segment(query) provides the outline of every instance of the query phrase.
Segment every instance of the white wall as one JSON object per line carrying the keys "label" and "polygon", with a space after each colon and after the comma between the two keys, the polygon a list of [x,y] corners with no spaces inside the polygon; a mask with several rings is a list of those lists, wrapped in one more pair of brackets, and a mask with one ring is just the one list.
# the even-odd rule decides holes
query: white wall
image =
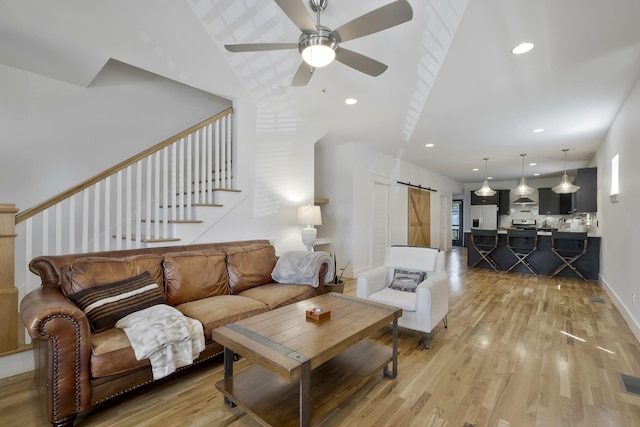
{"label": "white wall", "polygon": [[[602,232],[601,267],[601,277],[609,294],[636,336],[640,341],[640,283],[638,279],[640,271],[640,227],[635,216],[640,210],[640,169],[637,164],[640,157],[640,120],[640,81],[635,86],[618,114],[597,154],[598,176],[598,193],[599,219]],[[619,171],[620,187],[619,202],[611,203],[609,198],[611,182],[611,159],[619,153]]]}
{"label": "white wall", "polygon": [[236,114],[235,126],[239,143],[238,148],[237,186],[243,193],[243,202],[220,221],[210,230],[199,238],[196,242],[215,242],[246,239],[271,239],[278,254],[288,250],[305,250],[300,234],[301,225],[297,224],[297,206],[313,204],[314,192],[314,144],[323,134],[318,128],[298,122],[294,131],[283,133],[262,133],[256,132],[258,109],[250,100],[237,100],[233,103]]}
{"label": "white wall", "polygon": [[87,88],[71,84],[0,64],[0,194],[3,203],[15,203],[19,209],[24,210],[57,194],[219,112],[231,105],[230,101],[111,59]]}
{"label": "white wall", "polygon": [[[389,214],[390,230],[390,244],[407,244],[407,220],[408,186],[397,184],[397,180],[439,190],[431,193],[431,203],[432,225],[431,231],[432,245],[437,246],[440,239],[440,220],[446,225],[446,240],[449,249],[451,245],[450,217],[452,194],[462,192],[463,184],[407,162],[370,149],[361,144],[350,143],[334,146],[319,144],[316,150],[316,195],[330,198],[329,204],[324,207],[327,219],[319,231],[319,235],[332,238],[339,264],[351,261],[344,276],[355,277],[361,272],[371,268],[373,219],[372,214],[374,180],[385,181],[390,184],[390,210]],[[440,196],[445,196],[448,207],[446,218],[440,218]]]}

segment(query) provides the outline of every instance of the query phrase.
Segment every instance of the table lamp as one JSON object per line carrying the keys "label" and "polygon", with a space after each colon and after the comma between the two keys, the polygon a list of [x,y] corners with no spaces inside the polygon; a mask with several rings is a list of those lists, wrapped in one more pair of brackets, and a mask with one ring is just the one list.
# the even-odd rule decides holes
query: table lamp
{"label": "table lamp", "polygon": [[320,206],[308,205],[298,207],[297,220],[298,224],[304,224],[307,226],[301,230],[302,243],[306,246],[308,251],[313,251],[313,246],[316,240],[317,231],[313,226],[322,224],[321,213]]}

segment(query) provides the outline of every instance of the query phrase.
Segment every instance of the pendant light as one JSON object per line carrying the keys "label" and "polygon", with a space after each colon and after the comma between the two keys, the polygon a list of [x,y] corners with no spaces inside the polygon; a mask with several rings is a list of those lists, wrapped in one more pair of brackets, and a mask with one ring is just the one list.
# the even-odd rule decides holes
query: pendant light
{"label": "pendant light", "polygon": [[564,153],[565,164],[564,173],[560,184],[552,188],[552,191],[559,194],[567,194],[574,193],[580,189],[580,187],[573,184],[569,182],[568,177],[566,171],[566,156],[569,149],[564,149],[562,150]]}
{"label": "pendant light", "polygon": [[522,158],[522,176],[518,186],[511,191],[515,192],[517,196],[527,196],[533,194],[535,190],[527,185],[526,180],[524,176],[524,162],[525,162],[524,158],[527,154],[519,154]]}
{"label": "pendant light", "polygon": [[515,204],[528,205],[535,204],[535,202],[527,196],[533,194],[535,190],[533,188],[529,187],[524,176],[524,159],[527,154],[519,154],[522,158],[522,176],[518,186],[511,191],[520,197],[513,202]]}
{"label": "pendant light", "polygon": [[489,186],[488,180],[487,169],[487,162],[490,158],[484,158],[485,164],[485,177],[486,177],[483,182],[482,187],[474,192],[476,196],[492,196],[496,194],[496,191],[491,189]]}

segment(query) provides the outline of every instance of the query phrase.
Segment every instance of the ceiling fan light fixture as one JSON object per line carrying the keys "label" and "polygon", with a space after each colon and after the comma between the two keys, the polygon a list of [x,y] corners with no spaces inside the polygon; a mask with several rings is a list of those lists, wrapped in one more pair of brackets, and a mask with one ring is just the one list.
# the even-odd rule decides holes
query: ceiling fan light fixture
{"label": "ceiling fan light fixture", "polygon": [[304,61],[312,67],[317,68],[323,67],[329,65],[335,58],[338,45],[337,41],[325,28],[318,28],[317,33],[303,33],[299,42],[299,50]]}

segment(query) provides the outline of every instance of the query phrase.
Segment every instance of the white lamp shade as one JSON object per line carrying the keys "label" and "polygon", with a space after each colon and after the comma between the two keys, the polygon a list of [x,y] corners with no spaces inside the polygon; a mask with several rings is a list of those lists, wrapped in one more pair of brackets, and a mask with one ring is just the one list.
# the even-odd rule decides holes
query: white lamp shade
{"label": "white lamp shade", "polygon": [[518,186],[512,190],[516,195],[521,196],[527,196],[532,194],[536,191],[533,188],[529,187],[524,177],[523,176],[520,180],[520,181]]}
{"label": "white lamp shade", "polygon": [[298,208],[297,219],[298,224],[302,224],[310,226],[315,225],[322,225],[321,213],[320,206],[306,205],[308,206],[301,206]]}
{"label": "white lamp shade", "polygon": [[488,180],[484,179],[482,187],[474,192],[477,196],[492,196],[496,194],[496,191],[491,189],[489,186]]}
{"label": "white lamp shade", "polygon": [[314,44],[306,47],[302,52],[302,57],[305,62],[315,68],[323,67],[331,63],[334,59],[336,55],[335,50],[329,46],[324,45],[320,44]]}
{"label": "white lamp shade", "polygon": [[570,182],[566,173],[563,176],[560,184],[552,188],[552,191],[559,194],[568,194],[577,192],[581,188],[575,185]]}

